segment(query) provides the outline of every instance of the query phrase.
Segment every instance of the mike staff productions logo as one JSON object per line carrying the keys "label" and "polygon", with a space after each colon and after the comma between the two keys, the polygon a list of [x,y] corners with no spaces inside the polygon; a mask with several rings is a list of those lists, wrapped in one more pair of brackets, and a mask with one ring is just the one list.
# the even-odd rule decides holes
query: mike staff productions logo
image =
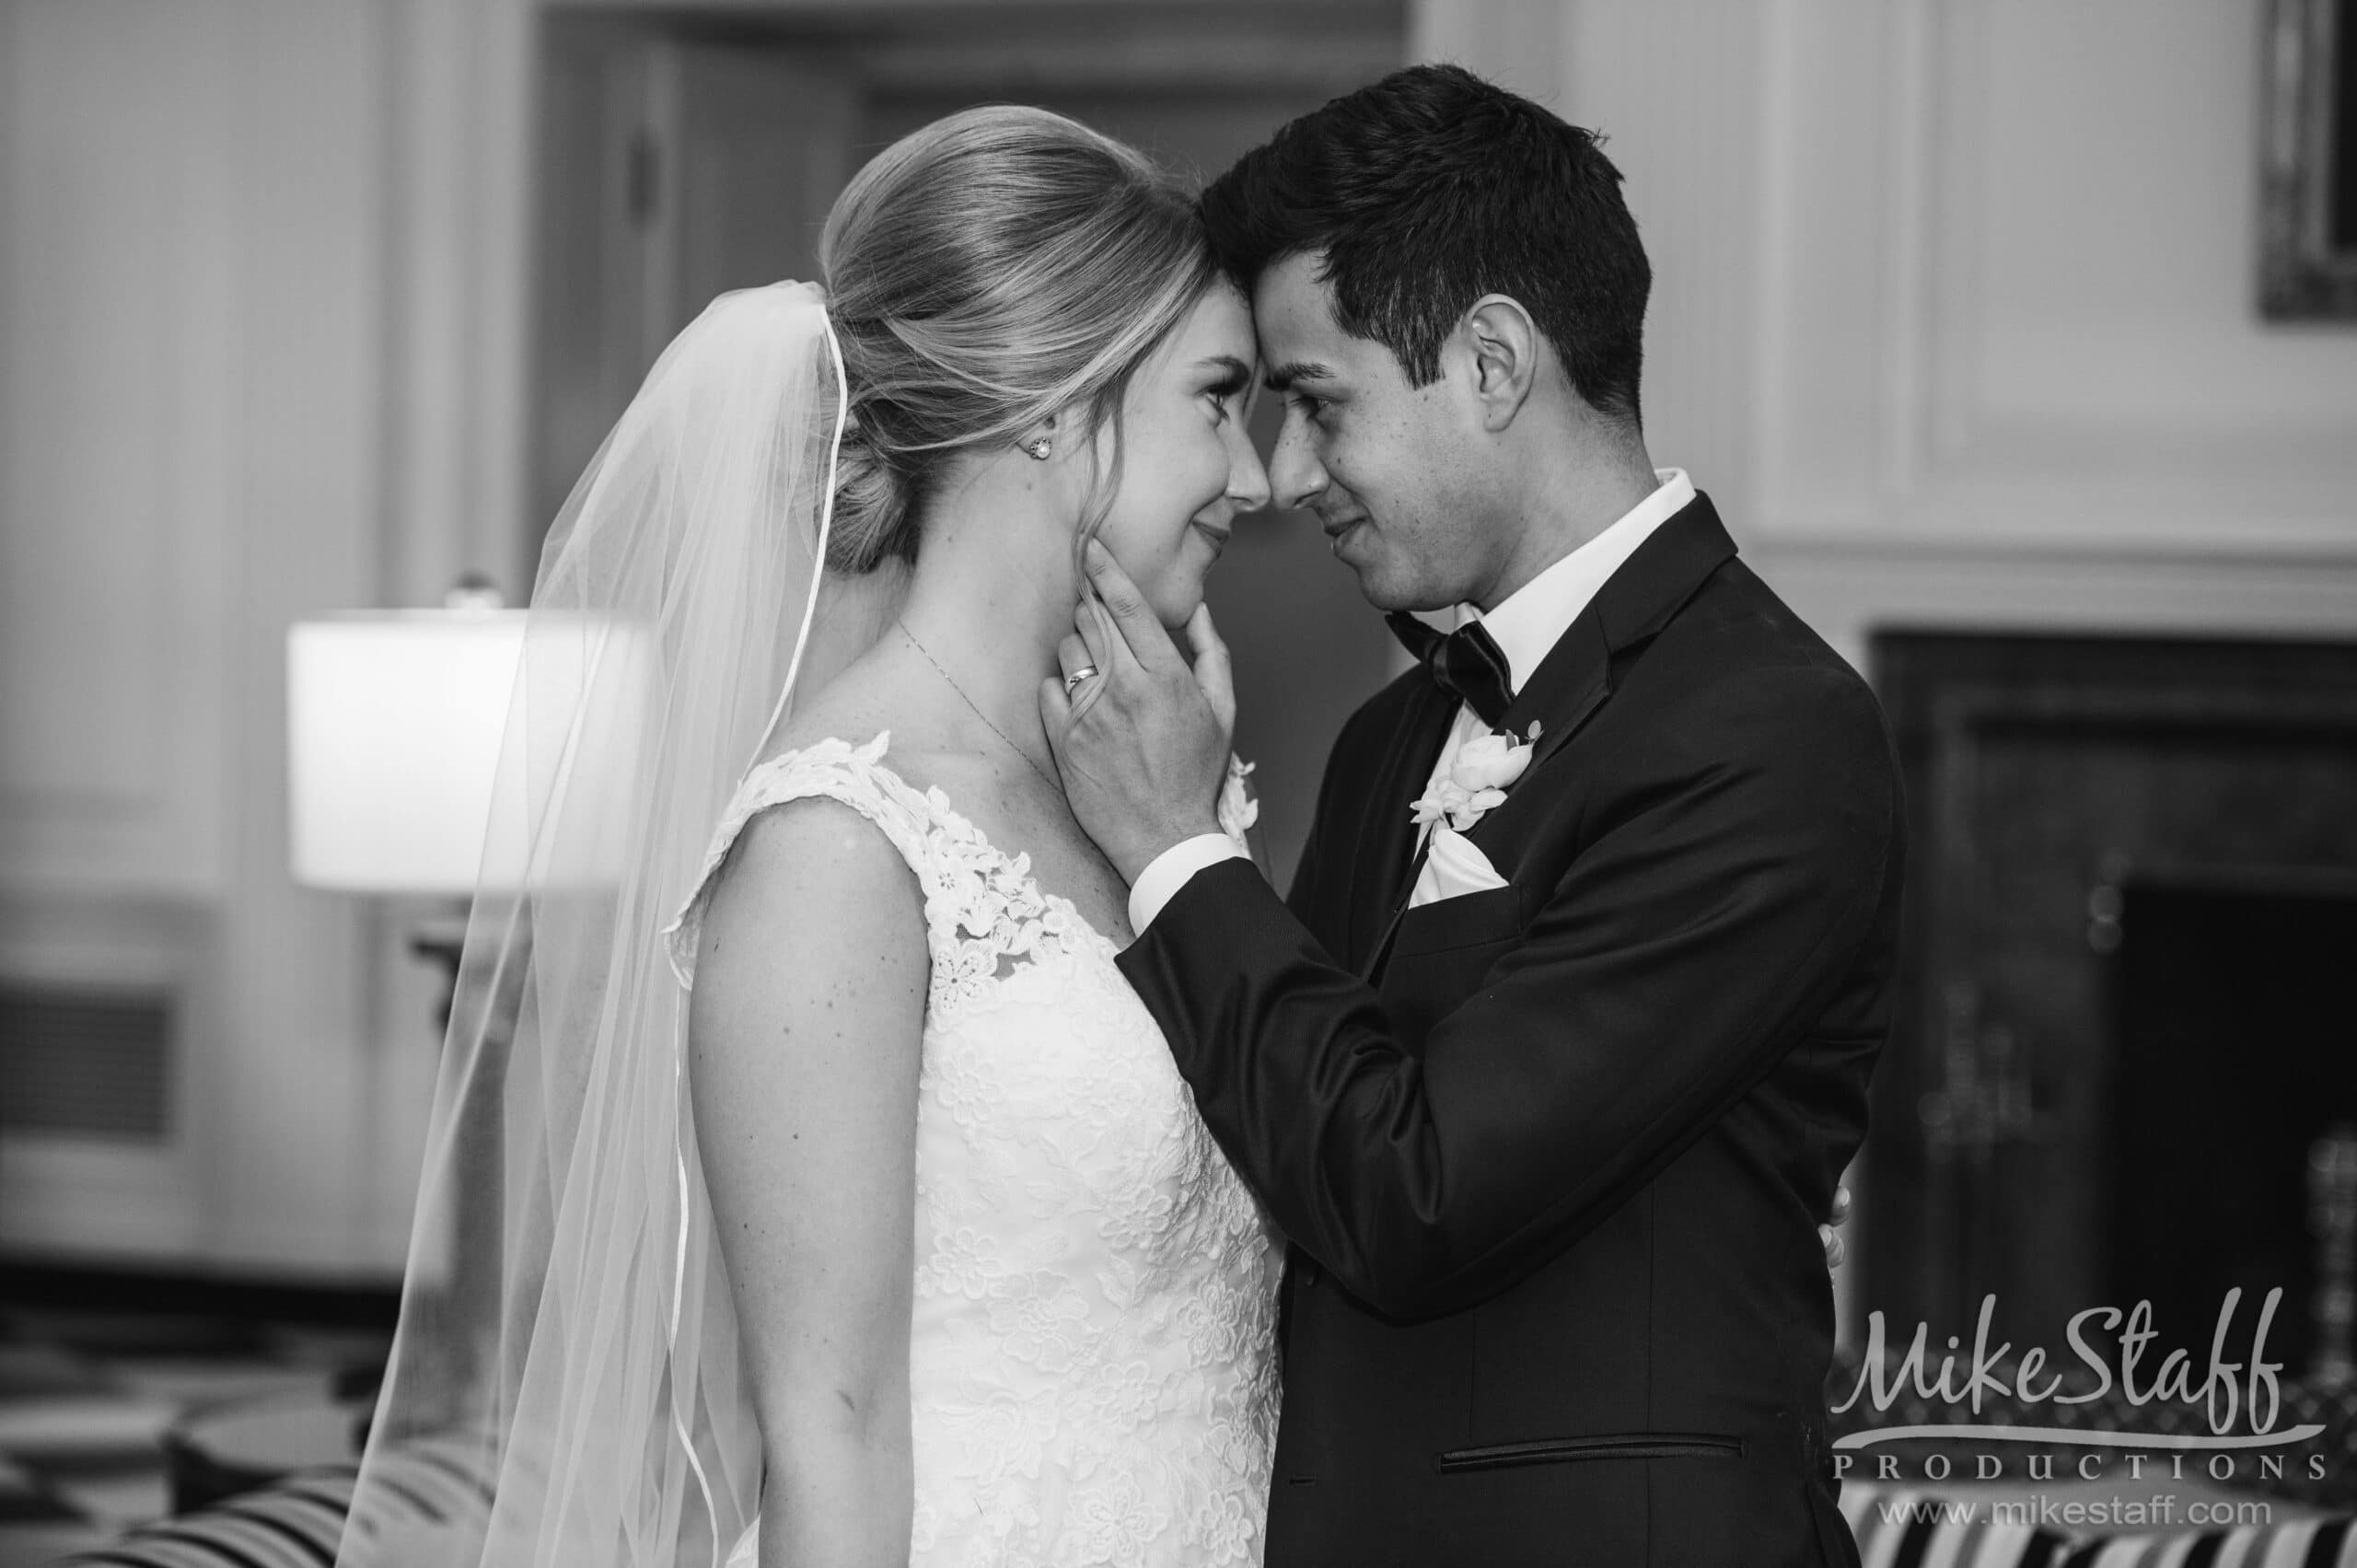
{"label": "mike staff productions logo", "polygon": [[[1867,1399],[1880,1414],[1909,1393],[1975,1418],[1998,1400],[2006,1412],[2087,1405],[2109,1400],[2135,1408],[2178,1406],[2189,1413],[2178,1432],[2131,1432],[2017,1420],[1879,1426],[1851,1432],[1834,1441],[1835,1476],[1886,1481],[1994,1480],[2025,1473],[2032,1481],[2056,1480],[2054,1455],[2031,1455],[2020,1469],[1995,1445],[2017,1443],[2083,1447],[2074,1479],[2093,1481],[2116,1474],[2142,1481],[2147,1465],[2166,1464],[2171,1479],[2185,1478],[2189,1458],[2215,1481],[2231,1481],[2255,1463],[2257,1479],[2282,1479],[2287,1462],[2302,1465],[2312,1481],[2325,1478],[2325,1455],[2295,1450],[2325,1430],[2314,1423],[2274,1430],[2282,1411],[2278,1363],[2266,1360],[2267,1340],[2283,1293],[2280,1286],[2267,1293],[2247,1342],[2236,1336],[2235,1321],[2243,1294],[2238,1287],[2227,1291],[2215,1320],[2206,1368],[2182,1350],[2170,1351],[2154,1369],[2142,1365],[2155,1334],[2152,1304],[2142,1300],[2125,1313],[2111,1306],[2089,1307],[2068,1320],[2065,1359],[2032,1344],[2006,1372],[2011,1342],[1990,1346],[1996,1295],[1983,1296],[1969,1357],[1956,1336],[1946,1338],[1947,1353],[1931,1363],[1929,1324],[1919,1324],[1902,1357],[1891,1363],[1884,1314],[1870,1313],[1867,1346],[1856,1386],[1832,1411],[1840,1416]],[[1971,1445],[1969,1476],[1959,1475],[1951,1454],[1938,1450],[1922,1456],[1914,1477],[1903,1475],[1900,1455],[1867,1452],[1882,1446],[1926,1440]],[[2049,1361],[2093,1374],[2094,1386],[2067,1392],[2062,1370],[2049,1370]]]}

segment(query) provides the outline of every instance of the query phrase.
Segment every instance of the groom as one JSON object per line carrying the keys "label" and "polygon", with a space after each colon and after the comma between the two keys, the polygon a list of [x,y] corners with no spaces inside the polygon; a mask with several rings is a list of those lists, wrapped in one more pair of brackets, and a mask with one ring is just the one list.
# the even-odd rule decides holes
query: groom
{"label": "groom", "polygon": [[1268,1531],[1271,1568],[1469,1564],[1761,1568],[1857,1562],[1835,1501],[1823,1400],[1834,1316],[1817,1227],[1865,1129],[1868,1075],[1889,1023],[1901,866],[1899,789],[1881,714],[1864,682],[1743,564],[1709,500],[1647,457],[1638,421],[1639,343],[1650,271],[1612,168],[1589,134],[1457,68],[1415,67],[1291,123],[1207,190],[1202,204],[1224,265],[1251,290],[1268,383],[1287,400],[1271,478],[1280,505],[1314,509],[1370,602],[1388,612],[1468,607],[1449,637],[1393,614],[1419,665],[1361,707],[1336,740],[1298,877],[1282,903],[1213,821],[1231,712],[1225,652],[1199,615],[1190,669],[1109,558],[1092,549],[1090,571],[1110,620],[1085,605],[1064,664],[1102,669],[1041,693],[1075,812],[1132,886],[1136,940],[1120,964],[1165,1031],[1208,1126],[1289,1238],[1283,1405]]}

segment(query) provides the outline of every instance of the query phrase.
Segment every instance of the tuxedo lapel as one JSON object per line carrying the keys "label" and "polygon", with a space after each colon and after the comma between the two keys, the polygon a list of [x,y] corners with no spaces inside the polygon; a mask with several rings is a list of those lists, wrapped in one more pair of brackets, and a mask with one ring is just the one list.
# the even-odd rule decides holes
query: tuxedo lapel
{"label": "tuxedo lapel", "polygon": [[1571,624],[1527,682],[1519,691],[1502,719],[1500,728],[1526,739],[1533,722],[1540,726],[1530,766],[1543,762],[1591,716],[1610,692],[1611,652],[1594,602]]}
{"label": "tuxedo lapel", "polygon": [[1415,845],[1411,806],[1423,792],[1455,715],[1457,703],[1427,680],[1417,683],[1393,744],[1372,784],[1371,802],[1353,873],[1350,923],[1353,968],[1361,968],[1385,929],[1391,912],[1403,898]]}
{"label": "tuxedo lapel", "polygon": [[1617,656],[1655,635],[1713,573],[1737,552],[1706,495],[1697,498],[1666,520],[1604,584],[1516,693],[1501,726],[1522,736],[1535,720],[1542,726],[1531,767],[1544,763],[1585,723],[1610,694]]}
{"label": "tuxedo lapel", "polygon": [[[1516,693],[1500,726],[1515,736],[1526,736],[1534,721],[1541,726],[1530,763],[1514,789],[1527,789],[1537,772],[1609,699],[1620,666],[1616,657],[1655,636],[1718,567],[1737,552],[1707,497],[1701,495],[1665,521],[1600,588]],[[1507,830],[1491,824],[1513,815],[1503,807],[1483,817],[1466,836],[1509,878],[1512,868],[1497,853]]]}

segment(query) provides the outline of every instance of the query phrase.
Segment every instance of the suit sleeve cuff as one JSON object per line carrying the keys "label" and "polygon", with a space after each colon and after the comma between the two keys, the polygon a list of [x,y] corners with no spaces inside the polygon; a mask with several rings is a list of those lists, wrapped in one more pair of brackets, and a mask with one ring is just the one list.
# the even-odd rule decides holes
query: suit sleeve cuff
{"label": "suit sleeve cuff", "polygon": [[1225,834],[1212,833],[1185,840],[1163,852],[1139,875],[1129,894],[1128,912],[1132,931],[1139,935],[1167,903],[1200,870],[1229,859],[1248,858],[1245,851]]}

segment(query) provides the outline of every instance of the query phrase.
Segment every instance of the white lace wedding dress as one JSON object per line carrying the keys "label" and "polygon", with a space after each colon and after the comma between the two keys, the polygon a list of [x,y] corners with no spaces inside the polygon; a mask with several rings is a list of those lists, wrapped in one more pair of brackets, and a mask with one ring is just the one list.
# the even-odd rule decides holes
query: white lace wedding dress
{"label": "white lace wedding dress", "polygon": [[[1280,1256],[1258,1207],[1202,1126],[1157,1027],[1114,965],[1115,946],[952,809],[939,789],[920,793],[882,765],[888,734],[858,748],[835,739],[776,757],[747,776],[719,827],[673,952],[690,983],[704,885],[752,814],[784,801],[823,796],[853,807],[892,842],[923,887],[932,969],[919,1090],[910,1362],[914,1478],[912,1568],[1129,1568],[1260,1562],[1276,1409],[1272,1330]],[[731,1568],[756,1562],[757,1528],[731,1554]]]}

